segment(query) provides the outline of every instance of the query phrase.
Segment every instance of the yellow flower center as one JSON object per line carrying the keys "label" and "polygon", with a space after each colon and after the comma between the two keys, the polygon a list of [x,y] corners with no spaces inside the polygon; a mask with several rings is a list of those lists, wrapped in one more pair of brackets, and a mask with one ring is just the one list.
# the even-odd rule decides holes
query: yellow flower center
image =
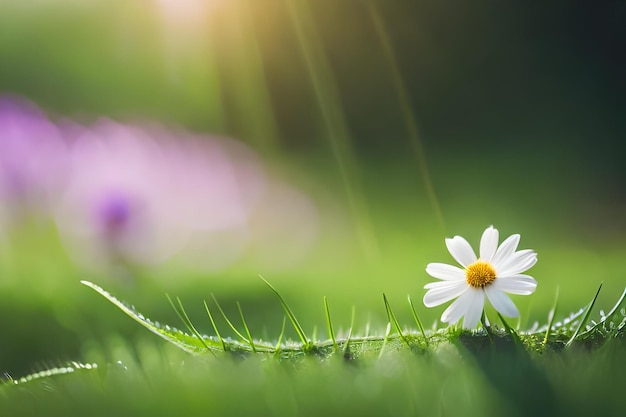
{"label": "yellow flower center", "polygon": [[490,263],[483,261],[479,260],[474,263],[470,265],[466,268],[466,282],[471,286],[477,288],[483,288],[488,285],[492,283],[496,278],[496,271]]}

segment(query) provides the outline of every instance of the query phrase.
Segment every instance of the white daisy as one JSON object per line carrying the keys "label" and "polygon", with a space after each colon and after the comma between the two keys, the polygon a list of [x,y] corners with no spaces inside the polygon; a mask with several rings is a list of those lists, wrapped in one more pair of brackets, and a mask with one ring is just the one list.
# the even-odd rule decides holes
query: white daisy
{"label": "white daisy", "polygon": [[520,238],[519,233],[509,237],[498,247],[499,231],[491,226],[483,232],[480,243],[480,257],[478,258],[469,243],[462,237],[446,238],[446,245],[451,255],[463,268],[441,263],[431,263],[426,266],[426,273],[442,281],[428,283],[424,288],[428,290],[423,300],[426,307],[434,307],[457,298],[442,314],[440,321],[454,323],[464,316],[463,328],[474,329],[481,318],[484,307],[485,296],[499,313],[508,317],[518,317],[520,311],[505,293],[524,295],[532,294],[537,286],[537,281],[532,277],[521,273],[533,267],[537,260],[537,254],[532,250],[524,250],[516,251]]}

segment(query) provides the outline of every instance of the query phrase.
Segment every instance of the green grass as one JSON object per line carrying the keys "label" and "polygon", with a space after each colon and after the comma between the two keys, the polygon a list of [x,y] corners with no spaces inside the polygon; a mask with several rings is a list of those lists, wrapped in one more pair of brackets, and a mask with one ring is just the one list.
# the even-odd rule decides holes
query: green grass
{"label": "green grass", "polygon": [[389,320],[384,335],[352,335],[352,324],[347,338],[335,338],[328,302],[323,300],[330,340],[318,340],[305,335],[294,312],[277,290],[267,281],[263,280],[277,298],[300,340],[283,340],[285,319],[276,343],[251,338],[241,307],[237,304],[247,337],[238,331],[214,296],[213,301],[225,321],[240,341],[222,336],[206,302],[205,308],[216,336],[202,335],[192,323],[180,299],[169,302],[190,334],[166,325],[155,323],[93,283],[83,282],[136,322],[167,341],[159,344],[144,339],[135,345],[109,336],[106,348],[94,345],[83,354],[89,362],[52,367],[27,376],[13,378],[8,375],[0,386],[0,415],[64,415],[68,413],[96,415],[167,415],[178,412],[220,415],[311,415],[343,413],[366,415],[550,415],[580,415],[581,410],[609,416],[620,412],[619,383],[626,380],[626,369],[624,364],[626,325],[626,289],[610,311],[595,321],[588,320],[602,286],[586,307],[555,324],[551,316],[547,328],[515,332],[500,316],[504,329],[493,327],[476,331],[462,331],[454,327],[425,331],[409,297],[409,304],[420,330],[402,329],[385,294],[382,299]]}

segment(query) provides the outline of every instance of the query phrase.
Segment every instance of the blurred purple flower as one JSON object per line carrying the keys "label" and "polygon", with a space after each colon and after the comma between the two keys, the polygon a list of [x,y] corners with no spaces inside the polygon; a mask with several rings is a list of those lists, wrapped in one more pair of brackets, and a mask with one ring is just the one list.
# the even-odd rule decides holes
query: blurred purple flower
{"label": "blurred purple flower", "polygon": [[80,259],[89,262],[96,260],[147,264],[162,261],[172,256],[184,244],[189,231],[178,223],[179,207],[167,192],[176,186],[166,155],[155,140],[140,128],[103,120],[88,128],[77,126],[66,126],[65,131],[71,143],[69,158],[72,174],[62,200],[56,211],[57,224],[64,240],[70,248]]}
{"label": "blurred purple flower", "polygon": [[65,176],[65,146],[58,128],[46,118],[44,114],[35,106],[27,101],[9,96],[0,96],[0,213],[4,212],[11,220],[27,211],[45,212],[49,202],[56,197]]}
{"label": "blurred purple flower", "polygon": [[[170,258],[201,235],[222,238],[219,247],[203,256],[222,262],[235,260],[246,245],[247,238],[240,239],[264,186],[264,176],[259,162],[250,150],[237,142],[209,137],[196,137],[184,132],[172,132],[155,125],[134,126],[124,125],[108,120],[103,120],[90,127],[69,126],[65,129],[71,141],[70,159],[72,175],[62,202],[58,207],[56,217],[63,239],[79,258],[90,263],[96,260],[150,264],[162,262]],[[230,240],[227,235],[235,234],[239,238]]]}

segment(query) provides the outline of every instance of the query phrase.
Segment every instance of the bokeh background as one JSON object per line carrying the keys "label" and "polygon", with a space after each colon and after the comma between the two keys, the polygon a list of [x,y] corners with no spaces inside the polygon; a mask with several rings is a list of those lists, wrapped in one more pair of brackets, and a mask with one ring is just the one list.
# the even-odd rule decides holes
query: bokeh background
{"label": "bokeh background", "polygon": [[[562,316],[588,303],[601,281],[605,283],[597,305],[607,310],[625,287],[623,261],[626,250],[626,171],[623,141],[626,109],[623,52],[626,48],[626,3],[616,1],[590,5],[477,2],[388,1],[48,0],[14,2],[0,0],[0,95],[14,112],[29,111],[56,128],[66,149],[75,149],[80,141],[128,143],[158,140],[159,157],[139,151],[150,172],[165,170],[159,158],[174,153],[183,174],[195,155],[202,155],[196,167],[210,167],[188,196],[207,193],[201,203],[189,199],[185,213],[171,220],[167,206],[181,198],[179,187],[163,178],[147,180],[162,200],[155,205],[168,219],[171,234],[134,236],[132,256],[118,256],[116,242],[94,233],[72,240],[73,225],[82,219],[60,214],[57,206],[2,194],[0,231],[0,369],[17,376],[61,361],[89,357],[89,350],[107,346],[113,334],[130,343],[153,337],[83,286],[79,279],[95,281],[157,321],[179,324],[164,295],[180,296],[199,329],[211,329],[201,302],[214,293],[227,312],[235,312],[235,301],[240,301],[254,334],[267,339],[277,338],[284,313],[257,274],[269,280],[289,302],[307,330],[324,330],[322,296],[327,295],[336,325],[346,330],[354,306],[356,332],[383,331],[386,320],[381,293],[386,293],[402,323],[412,323],[406,297],[410,293],[424,322],[433,324],[443,310],[420,308],[427,262],[451,262],[443,240],[459,233],[476,246],[483,230],[492,223],[504,236],[521,233],[521,247],[536,249],[540,260],[531,273],[540,282],[535,296],[514,298],[522,313],[521,328],[545,321],[558,287]],[[116,150],[93,164],[75,156],[60,164],[69,171],[51,199],[65,201],[73,195],[72,184],[112,171],[119,179],[136,175]],[[225,200],[234,178],[237,190],[260,190],[241,222],[233,229]],[[172,244],[176,231],[203,228],[202,239],[187,236],[165,256],[145,263],[139,253],[158,239]],[[0,127],[0,163],[24,166],[9,150],[9,121]],[[37,141],[26,155],[40,154],[39,164],[48,159]],[[112,225],[129,208],[113,205]],[[227,160],[230,177],[214,167]]]}

